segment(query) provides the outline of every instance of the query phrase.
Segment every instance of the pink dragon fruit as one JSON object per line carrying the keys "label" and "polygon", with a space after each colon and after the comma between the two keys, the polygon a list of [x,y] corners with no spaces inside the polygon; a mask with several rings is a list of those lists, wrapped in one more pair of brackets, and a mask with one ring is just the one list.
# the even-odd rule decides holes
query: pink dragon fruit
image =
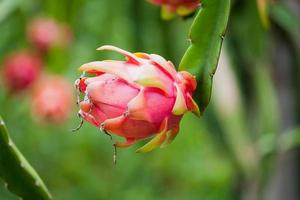
{"label": "pink dragon fruit", "polygon": [[65,25],[63,25],[54,20],[50,18],[43,18],[39,17],[41,18],[37,18],[30,22],[27,29],[27,36],[29,41],[39,49],[45,51],[49,49],[50,47],[57,46],[63,47],[67,46],[70,42],[72,37],[70,29]]}
{"label": "pink dragon fruit", "polygon": [[[104,131],[124,137],[127,141],[114,143],[116,147],[127,147],[140,140],[156,136],[148,143],[136,151],[139,152],[147,152],[152,150],[157,147],[170,143],[176,136],[179,130],[179,124],[184,112],[191,111],[200,116],[198,107],[192,97],[192,93],[196,90],[196,82],[194,76],[185,71],[177,72],[171,62],[156,54],[136,53],[131,53],[113,46],[105,45],[96,50],[108,50],[115,51],[126,56],[127,60],[123,61],[108,60],[91,62],[83,65],[78,69],[84,74],[80,79],[76,80],[75,85],[80,92],[85,94],[84,100],[79,103],[80,107],[79,115],[85,120]],[[89,77],[84,75],[89,73]]]}
{"label": "pink dragon fruit", "polygon": [[48,75],[43,77],[35,84],[31,98],[31,112],[33,117],[38,121],[48,122],[53,123],[61,123],[65,121],[69,116],[72,109],[73,95],[71,91],[71,86],[69,82],[65,78],[61,76]]}
{"label": "pink dragon fruit", "polygon": [[3,77],[5,84],[10,92],[18,92],[28,88],[33,84],[38,77],[40,73],[42,66],[42,62],[40,58],[38,56],[31,52],[27,51],[22,51],[16,52],[6,57],[6,58],[3,65]]}
{"label": "pink dragon fruit", "polygon": [[162,17],[166,19],[169,19],[173,17],[176,13],[181,16],[185,16],[189,15],[195,11],[198,7],[200,3],[200,0],[147,0],[150,2],[157,5],[161,5],[162,7]]}

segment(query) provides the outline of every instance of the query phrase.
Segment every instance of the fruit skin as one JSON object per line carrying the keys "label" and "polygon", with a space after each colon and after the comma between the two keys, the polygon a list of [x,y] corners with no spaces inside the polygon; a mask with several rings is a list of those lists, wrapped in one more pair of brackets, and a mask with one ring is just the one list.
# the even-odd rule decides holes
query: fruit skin
{"label": "fruit skin", "polygon": [[181,16],[187,16],[191,14],[198,8],[200,4],[200,0],[147,0],[151,3],[162,6],[162,18],[167,19],[171,19],[177,14]]}
{"label": "fruit skin", "polygon": [[50,18],[40,17],[32,20],[29,24],[27,28],[27,37],[30,42],[37,48],[43,51],[47,51],[50,47],[57,46],[64,47],[68,46],[71,41],[72,37],[72,35],[71,31],[68,26],[59,23],[53,19]]}
{"label": "fruit skin", "polygon": [[[83,65],[78,69],[84,73],[80,79],[76,80],[75,85],[79,91],[85,95],[84,99],[79,103],[80,107],[79,115],[85,120],[97,127],[110,133],[118,135],[126,139],[125,143],[116,143],[116,147],[126,147],[131,145],[136,141],[155,136],[148,144],[138,150],[138,152],[146,152],[169,143],[175,138],[178,132],[180,120],[185,112],[191,111],[200,116],[198,106],[191,97],[196,88],[196,80],[190,73],[183,71],[177,72],[171,62],[156,54],[136,53],[134,54],[113,46],[106,45],[97,49],[115,51],[124,55],[128,59],[124,61],[107,60],[91,62]],[[88,77],[85,74],[95,75]]]}
{"label": "fruit skin", "polygon": [[71,114],[73,102],[74,102],[73,97],[72,88],[70,84],[64,77],[57,75],[46,75],[40,79],[36,84],[33,90],[31,97],[31,111],[32,115],[35,120],[43,122],[59,124],[65,122]]}
{"label": "fruit skin", "polygon": [[27,51],[23,50],[25,51],[21,51],[13,53],[7,56],[4,61],[3,66],[3,71],[2,75],[3,77],[4,83],[8,90],[13,93],[19,92],[28,88],[33,85],[34,82],[36,81],[40,74],[41,69],[43,64],[42,61],[39,56],[31,52]]}

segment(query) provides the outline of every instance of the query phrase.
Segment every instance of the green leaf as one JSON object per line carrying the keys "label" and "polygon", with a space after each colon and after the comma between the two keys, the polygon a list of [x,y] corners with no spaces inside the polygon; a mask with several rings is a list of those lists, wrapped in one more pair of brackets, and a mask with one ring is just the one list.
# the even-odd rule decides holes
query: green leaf
{"label": "green leaf", "polygon": [[279,135],[272,133],[264,134],[259,138],[258,143],[260,153],[263,157],[278,153],[286,153],[287,151],[295,149],[300,147],[300,128],[298,127],[292,129],[285,132],[279,134]]}
{"label": "green leaf", "polygon": [[300,146],[300,128],[299,127],[292,129],[285,133],[281,134],[278,140],[278,150],[283,153],[289,150],[291,150],[295,148],[299,148]]}
{"label": "green leaf", "polygon": [[17,9],[20,3],[20,1],[18,0],[2,0],[4,1],[0,1],[0,23],[4,21],[15,9]]}
{"label": "green leaf", "polygon": [[192,25],[190,30],[190,34],[189,38],[191,43],[184,55],[179,66],[179,70],[185,70],[190,72],[196,76],[198,85],[195,95],[195,100],[198,104],[202,114],[210,100],[213,76],[216,70],[218,62],[219,55],[221,50],[222,43],[225,33],[229,16],[230,6],[230,0],[201,0],[201,7]]}
{"label": "green leaf", "polygon": [[300,27],[299,18],[290,10],[282,3],[280,3],[278,2],[270,7],[270,14],[273,20],[281,27],[286,31],[291,34],[298,34],[299,36],[300,31]]}
{"label": "green leaf", "polygon": [[30,165],[15,145],[9,136],[4,122],[0,115],[0,176],[6,184],[7,189],[23,199],[27,200],[47,200],[52,198],[46,187],[41,179],[36,172]]}

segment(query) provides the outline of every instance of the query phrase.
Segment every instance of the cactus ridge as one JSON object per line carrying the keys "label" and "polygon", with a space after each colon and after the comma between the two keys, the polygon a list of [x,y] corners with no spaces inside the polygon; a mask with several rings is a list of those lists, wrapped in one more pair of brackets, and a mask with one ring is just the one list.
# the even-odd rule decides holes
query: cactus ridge
{"label": "cactus ridge", "polygon": [[39,176],[24,157],[15,145],[9,135],[6,126],[0,115],[0,176],[3,180],[7,189],[22,199],[27,200],[47,200],[52,199],[52,197],[45,185]]}
{"label": "cactus ridge", "polygon": [[198,104],[200,109],[200,113],[203,114],[203,112],[209,103],[211,94],[213,76],[217,68],[220,53],[222,44],[225,34],[229,16],[230,6],[230,0],[202,0],[200,9],[191,27],[188,40],[190,44],[181,61],[179,66],[179,70],[185,70],[190,72],[196,76],[198,85],[195,95],[195,100]]}

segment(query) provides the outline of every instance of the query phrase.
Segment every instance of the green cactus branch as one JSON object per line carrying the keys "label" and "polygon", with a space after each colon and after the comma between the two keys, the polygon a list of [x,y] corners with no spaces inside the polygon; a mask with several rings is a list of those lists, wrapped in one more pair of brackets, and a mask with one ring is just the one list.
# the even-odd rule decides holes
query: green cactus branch
{"label": "green cactus branch", "polygon": [[52,198],[46,187],[41,179],[36,172],[30,165],[17,148],[9,136],[7,129],[4,122],[0,115],[0,178],[2,178],[8,190],[12,192],[18,196],[22,199],[29,200],[47,200]]}
{"label": "green cactus branch", "polygon": [[230,6],[230,0],[201,0],[201,7],[191,27],[190,32],[189,38],[191,43],[184,55],[179,65],[179,69],[188,71],[195,75],[196,75],[198,84],[197,90],[195,94],[195,99],[199,106],[201,112],[202,114],[210,100],[213,76],[216,70],[221,49],[222,43],[225,33],[229,16]]}

